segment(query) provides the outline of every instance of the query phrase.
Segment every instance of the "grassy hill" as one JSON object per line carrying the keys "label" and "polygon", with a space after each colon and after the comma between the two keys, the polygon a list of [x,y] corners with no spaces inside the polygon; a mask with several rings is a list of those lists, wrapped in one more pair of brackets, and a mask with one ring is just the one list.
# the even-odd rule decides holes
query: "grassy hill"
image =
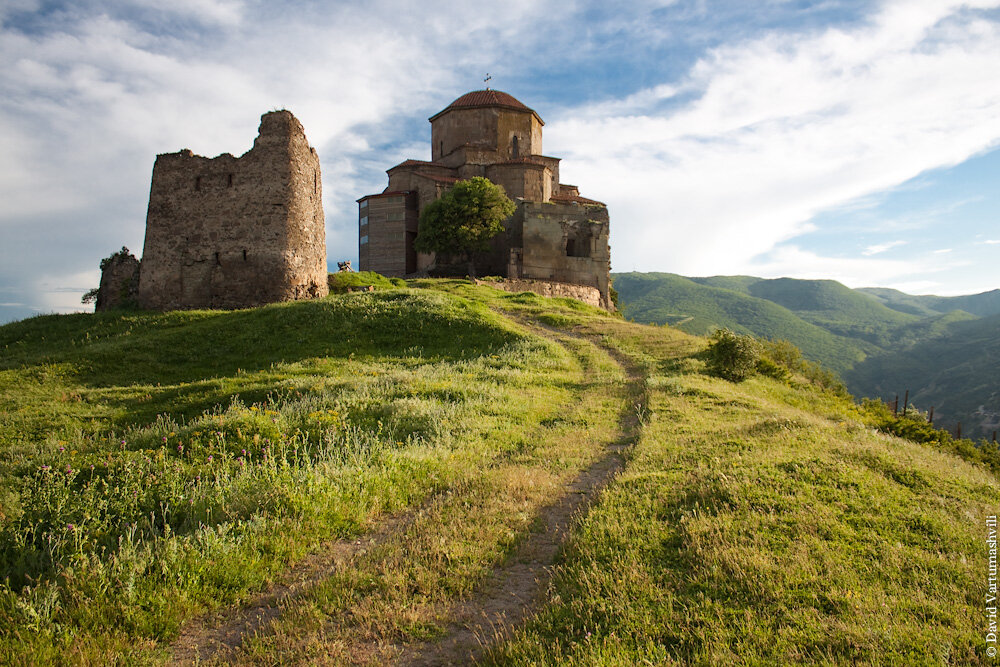
{"label": "grassy hill", "polygon": [[629,273],[613,276],[625,316],[636,321],[672,325],[700,335],[720,326],[770,339],[787,339],[800,347],[807,358],[820,363],[841,375],[854,395],[889,398],[910,390],[911,399],[925,409],[935,405],[938,416],[954,427],[959,422],[983,435],[989,435],[1000,412],[1000,388],[985,355],[976,352],[982,344],[991,349],[990,336],[996,337],[996,329],[989,318],[1000,313],[1000,291],[962,297],[915,296],[883,288],[853,290],[830,280],[764,279],[742,276],[692,278],[656,273],[643,274]]}
{"label": "grassy hill", "polygon": [[737,277],[691,279],[667,273],[627,273],[614,275],[614,284],[619,293],[623,314],[629,319],[642,323],[667,324],[696,335],[706,335],[717,328],[725,327],[735,331],[769,339],[787,339],[799,347],[807,358],[821,362],[834,371],[842,373],[879,348],[864,341],[848,338],[818,326],[780,304],[753,294],[754,286],[760,279]]}
{"label": "grassy hill", "polygon": [[954,297],[924,296],[916,296],[885,288],[863,288],[857,291],[869,294],[877,298],[888,307],[904,312],[908,312],[919,315],[941,314],[959,310],[981,317],[985,317],[1000,314],[1000,290],[994,290],[980,294]]}
{"label": "grassy hill", "polygon": [[248,310],[46,316],[0,327],[0,611],[0,661],[11,664],[187,664],[205,660],[246,664],[426,664],[478,661],[483,664],[937,664],[990,664],[983,638],[984,524],[1000,489],[993,469],[931,444],[915,444],[871,430],[857,406],[798,377],[786,382],[760,376],[738,385],[707,375],[700,354],[706,341],[675,329],[630,323],[571,300],[501,292],[462,281],[424,280],[402,287]]}
{"label": "grassy hill", "polygon": [[956,318],[938,335],[915,343],[901,350],[870,358],[847,373],[845,377],[849,383],[873,388],[884,395],[897,391],[899,387],[911,387],[911,402],[924,407],[935,406],[936,414],[949,421],[963,421],[966,434],[975,423],[983,424],[983,434],[1000,429],[1000,390],[995,371],[1000,365],[1000,315],[979,319]]}

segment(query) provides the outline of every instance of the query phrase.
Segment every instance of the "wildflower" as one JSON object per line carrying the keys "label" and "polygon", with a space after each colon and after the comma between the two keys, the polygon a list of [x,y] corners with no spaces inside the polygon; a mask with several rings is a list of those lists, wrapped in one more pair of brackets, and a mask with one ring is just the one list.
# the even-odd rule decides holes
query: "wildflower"
{"label": "wildflower", "polygon": [[178,444],[177,449],[179,453],[182,453],[183,451],[183,444]]}
{"label": "wildflower", "polygon": [[74,524],[70,523],[69,522],[66,526],[67,529],[74,532],[75,528]]}
{"label": "wildflower", "polygon": [[167,436],[163,436],[162,438],[162,442],[166,443],[168,440]]}
{"label": "wildflower", "polygon": [[60,452],[64,452],[65,451],[65,447],[61,446],[60,445],[59,450]]}
{"label": "wildflower", "polygon": [[213,456],[211,455],[209,455],[207,461],[209,462],[207,463],[212,463],[213,459]]}
{"label": "wildflower", "polygon": [[50,466],[46,465],[42,465],[44,466],[41,466],[40,470],[46,472],[50,470],[51,469]]}

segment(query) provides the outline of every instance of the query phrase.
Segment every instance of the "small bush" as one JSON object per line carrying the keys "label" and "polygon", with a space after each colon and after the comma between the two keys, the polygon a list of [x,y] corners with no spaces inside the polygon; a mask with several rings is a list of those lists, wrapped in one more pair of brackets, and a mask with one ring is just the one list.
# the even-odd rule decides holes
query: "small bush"
{"label": "small bush", "polygon": [[336,294],[347,293],[353,289],[371,287],[378,289],[398,288],[407,286],[405,280],[398,278],[389,278],[372,271],[328,273],[328,283],[330,292]]}
{"label": "small bush", "polygon": [[789,369],[782,365],[765,356],[759,359],[756,366],[756,370],[759,374],[776,379],[782,382],[787,382],[791,380],[792,375]]}
{"label": "small bush", "polygon": [[792,374],[799,374],[812,384],[846,398],[850,396],[846,387],[836,374],[816,363],[806,360],[802,355],[801,350],[789,341],[781,339],[762,341],[761,361],[757,364],[759,373],[784,381],[790,381]]}
{"label": "small bush", "polygon": [[707,369],[712,374],[733,382],[741,382],[753,376],[757,371],[757,365],[761,356],[761,349],[759,343],[752,337],[739,334],[727,329],[722,329],[717,331],[712,335],[710,344],[705,354]]}
{"label": "small bush", "polygon": [[893,414],[889,406],[880,400],[865,398],[857,408],[859,415],[864,423],[882,432],[894,435],[915,442],[930,445],[955,454],[966,460],[984,465],[995,474],[1000,474],[1000,449],[996,443],[981,440],[977,443],[969,439],[957,439],[947,430],[934,427],[923,414],[915,411],[909,412],[906,416]]}

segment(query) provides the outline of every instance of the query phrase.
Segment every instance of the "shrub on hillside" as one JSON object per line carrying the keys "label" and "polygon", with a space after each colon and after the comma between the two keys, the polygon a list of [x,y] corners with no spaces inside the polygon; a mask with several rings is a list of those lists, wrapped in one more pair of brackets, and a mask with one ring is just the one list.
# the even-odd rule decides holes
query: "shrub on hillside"
{"label": "shrub on hillside", "polygon": [[766,356],[762,356],[758,361],[756,365],[756,371],[760,374],[786,383],[791,380],[792,374],[788,368],[778,363]]}
{"label": "shrub on hillside", "polygon": [[711,342],[705,353],[705,357],[708,371],[712,374],[733,382],[740,382],[753,376],[757,371],[757,365],[761,355],[761,346],[753,337],[736,333],[728,329],[720,329],[711,336]]}
{"label": "shrub on hillside", "polygon": [[799,374],[811,383],[840,396],[846,397],[851,396],[843,383],[836,374],[816,363],[807,360],[803,357],[800,349],[788,340],[779,339],[763,341],[762,345],[761,360],[758,364],[758,370],[761,374],[785,381],[791,380],[791,374]]}
{"label": "shrub on hillside", "polygon": [[890,407],[881,400],[865,398],[857,408],[863,422],[879,431],[890,434],[915,442],[931,445],[953,453],[964,459],[985,465],[996,474],[1000,474],[1000,449],[996,443],[982,440],[978,443],[966,438],[957,439],[947,430],[937,428],[927,421],[926,415],[916,411],[908,412],[908,415],[894,414]]}

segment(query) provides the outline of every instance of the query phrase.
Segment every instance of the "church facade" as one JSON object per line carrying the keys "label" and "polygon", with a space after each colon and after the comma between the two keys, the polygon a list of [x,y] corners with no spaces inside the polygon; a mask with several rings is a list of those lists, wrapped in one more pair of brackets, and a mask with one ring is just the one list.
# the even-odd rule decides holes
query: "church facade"
{"label": "church facade", "polygon": [[445,269],[435,255],[416,253],[413,244],[419,231],[419,213],[458,181],[481,176],[503,187],[518,208],[505,222],[505,231],[493,240],[491,252],[481,265],[481,273],[517,280],[533,280],[593,287],[599,292],[601,305],[610,309],[609,288],[610,252],[608,243],[609,219],[605,204],[581,196],[575,186],[559,183],[559,158],[542,155],[542,120],[538,114],[507,93],[488,89],[467,93],[431,118],[431,161],[407,160],[387,170],[389,184],[383,192],[359,198],[359,268],[397,277]]}

